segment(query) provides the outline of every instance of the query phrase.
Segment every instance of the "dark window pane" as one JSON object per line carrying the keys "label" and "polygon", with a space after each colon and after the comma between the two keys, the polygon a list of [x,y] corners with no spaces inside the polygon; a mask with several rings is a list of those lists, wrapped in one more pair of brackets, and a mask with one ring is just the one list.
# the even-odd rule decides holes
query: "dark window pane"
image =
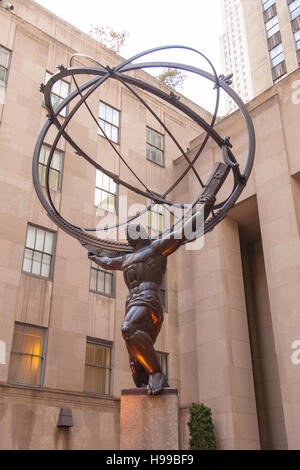
{"label": "dark window pane", "polygon": [[104,356],[103,365],[107,367],[110,367],[111,357],[111,348],[109,347],[105,347],[104,350]]}
{"label": "dark window pane", "polygon": [[29,354],[33,354],[34,339],[34,335],[33,335],[29,333],[25,330],[24,341],[24,346],[23,353]]}
{"label": "dark window pane", "polygon": [[102,393],[101,386],[101,369],[97,367],[93,367],[93,376],[92,389],[91,391],[95,393]]}
{"label": "dark window pane", "polygon": [[86,349],[86,358],[85,373],[84,390],[88,392],[109,395],[110,393],[111,361],[111,347],[106,345],[102,344],[87,342]]}
{"label": "dark window pane", "polygon": [[28,384],[29,382],[30,371],[31,363],[31,356],[22,355],[20,358],[20,364],[18,382],[21,383]]}
{"label": "dark window pane", "polygon": [[24,249],[23,272],[30,273],[49,279],[50,277],[51,264],[53,249],[53,244],[54,236],[52,232],[29,225],[28,227],[25,251]]}
{"label": "dark window pane", "polygon": [[46,184],[46,167],[44,165],[40,164],[38,166],[39,180],[42,186],[45,186]]}
{"label": "dark window pane", "polygon": [[110,375],[109,370],[105,369],[100,369],[101,373],[101,393],[104,394],[108,395],[109,393],[109,385]]}
{"label": "dark window pane", "polygon": [[6,81],[6,77],[7,73],[6,69],[0,66],[0,85],[3,86],[5,85]]}
{"label": "dark window pane", "polygon": [[105,294],[110,295],[112,295],[112,275],[108,274],[107,273],[105,280]]}
{"label": "dark window pane", "polygon": [[103,293],[105,292],[104,287],[104,272],[99,270],[98,272],[97,281],[97,291]]}
{"label": "dark window pane", "polygon": [[93,367],[89,366],[86,365],[85,368],[84,389],[84,390],[88,392],[92,392],[92,383],[93,371]]}
{"label": "dark window pane", "polygon": [[58,172],[54,170],[50,170],[49,179],[49,186],[51,190],[57,191],[59,187],[59,172]]}
{"label": "dark window pane", "polygon": [[97,289],[97,271],[95,269],[91,269],[90,285],[90,289],[94,291],[98,290]]}
{"label": "dark window pane", "polygon": [[104,348],[104,346],[98,345],[97,345],[96,344],[95,357],[95,365],[100,366],[104,365],[103,364]]}
{"label": "dark window pane", "polygon": [[38,357],[34,357],[34,355],[31,359],[31,366],[29,382],[28,383],[32,385],[39,385],[41,380],[41,373],[42,359]]}
{"label": "dark window pane", "polygon": [[88,343],[86,345],[86,363],[89,364],[94,364],[95,346],[94,344]]}
{"label": "dark window pane", "polygon": [[119,144],[119,134],[120,116],[120,112],[107,105],[101,102],[100,101],[99,110],[99,124],[98,131],[99,135],[104,136],[104,133],[107,138],[115,143]]}
{"label": "dark window pane", "polygon": [[33,251],[28,249],[25,249],[23,265],[23,271],[28,272],[30,273],[32,269],[32,265]]}

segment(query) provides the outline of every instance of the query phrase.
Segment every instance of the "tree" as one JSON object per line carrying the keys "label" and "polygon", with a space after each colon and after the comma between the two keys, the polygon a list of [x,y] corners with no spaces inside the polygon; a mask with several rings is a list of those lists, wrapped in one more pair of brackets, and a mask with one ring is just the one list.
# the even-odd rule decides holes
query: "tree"
{"label": "tree", "polygon": [[169,87],[173,88],[174,89],[181,90],[183,87],[184,82],[186,78],[186,74],[185,74],[181,71],[176,69],[172,69],[168,68],[169,69],[166,69],[159,75],[157,77],[160,81]]}
{"label": "tree", "polygon": [[214,433],[214,427],[211,414],[211,409],[202,404],[197,406],[194,402],[189,410],[190,410],[190,422],[189,420],[188,425],[190,432],[190,450],[216,450],[216,441]]}
{"label": "tree", "polygon": [[124,46],[126,40],[129,35],[128,31],[117,32],[113,30],[113,29],[109,27],[99,26],[95,26],[91,25],[91,29],[89,32],[89,36],[93,38],[113,51],[119,53],[122,46]]}

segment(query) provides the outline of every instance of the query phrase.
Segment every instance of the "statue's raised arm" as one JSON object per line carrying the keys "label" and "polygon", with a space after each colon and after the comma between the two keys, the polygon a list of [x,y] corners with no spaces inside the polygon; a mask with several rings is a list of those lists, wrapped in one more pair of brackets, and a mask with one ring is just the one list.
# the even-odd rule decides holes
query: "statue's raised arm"
{"label": "statue's raised arm", "polygon": [[88,257],[89,259],[101,267],[107,270],[122,270],[122,265],[125,256],[115,257],[116,258],[106,257],[101,257],[97,256],[93,253],[89,252]]}

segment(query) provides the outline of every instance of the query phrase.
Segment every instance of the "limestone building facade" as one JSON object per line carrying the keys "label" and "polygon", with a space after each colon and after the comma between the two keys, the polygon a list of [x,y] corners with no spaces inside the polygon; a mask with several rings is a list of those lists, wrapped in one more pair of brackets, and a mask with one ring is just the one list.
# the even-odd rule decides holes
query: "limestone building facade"
{"label": "limestone building facade", "polygon": [[[89,262],[86,250],[51,223],[38,202],[32,183],[31,169],[32,155],[37,135],[46,118],[39,87],[60,63],[66,65],[76,50],[96,57],[105,64],[115,65],[122,59],[31,0],[15,0],[13,12],[0,9],[0,93],[0,186],[0,449],[119,449],[120,391],[133,386],[121,330],[127,291],[120,272],[115,275],[99,270]],[[300,72],[296,69],[247,104],[257,133],[257,152],[254,170],[248,185],[235,208],[213,232],[206,236],[202,250],[186,251],[182,248],[169,259],[167,276],[161,292],[165,307],[165,321],[156,347],[171,384],[180,391],[180,448],[188,448],[188,408],[193,402],[206,404],[212,409],[218,449],[300,449],[300,327],[299,298],[300,254],[299,226],[300,162],[299,153],[300,95],[299,88]],[[163,129],[128,91],[110,80],[89,103],[115,144],[152,191],[160,193],[175,180],[186,164]],[[56,205],[67,219],[86,226],[95,226],[103,215],[122,217],[121,204],[125,195],[135,212],[145,202],[113,184],[78,157],[68,145],[61,142],[51,170],[51,192]],[[83,111],[75,117],[68,129],[96,159],[113,172],[134,184],[133,176],[115,157],[110,147]],[[155,111],[193,156],[203,139],[198,126],[168,105],[145,95]],[[229,135],[242,167],[247,155],[247,135],[239,111],[217,123],[217,131],[222,135]],[[211,141],[198,165],[197,170],[205,178],[222,155]],[[199,189],[191,173],[171,196],[188,202]],[[73,428],[62,429],[57,426],[61,408],[72,409]],[[155,229],[162,225],[165,214],[157,207],[144,221]],[[74,84],[61,82],[52,99],[59,102]],[[44,146],[40,159],[40,177],[42,182],[48,148]],[[198,108],[204,118],[209,120],[210,114]],[[231,188],[229,180],[219,197]],[[154,83],[155,78],[138,71]]]}
{"label": "limestone building facade", "polygon": [[297,69],[300,62],[300,5],[298,0],[243,0],[244,19],[246,27],[250,66],[252,77],[254,97],[266,90],[283,77]]}

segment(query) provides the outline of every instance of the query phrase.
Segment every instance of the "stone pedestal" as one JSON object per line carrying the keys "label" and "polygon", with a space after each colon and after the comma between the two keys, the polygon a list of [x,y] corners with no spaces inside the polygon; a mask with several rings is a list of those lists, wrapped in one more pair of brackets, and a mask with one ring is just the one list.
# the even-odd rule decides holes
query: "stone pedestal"
{"label": "stone pedestal", "polygon": [[178,389],[166,388],[162,394],[154,396],[148,396],[146,387],[139,389],[135,389],[123,390],[121,394],[120,442],[120,450],[179,450],[179,432],[178,409]]}

